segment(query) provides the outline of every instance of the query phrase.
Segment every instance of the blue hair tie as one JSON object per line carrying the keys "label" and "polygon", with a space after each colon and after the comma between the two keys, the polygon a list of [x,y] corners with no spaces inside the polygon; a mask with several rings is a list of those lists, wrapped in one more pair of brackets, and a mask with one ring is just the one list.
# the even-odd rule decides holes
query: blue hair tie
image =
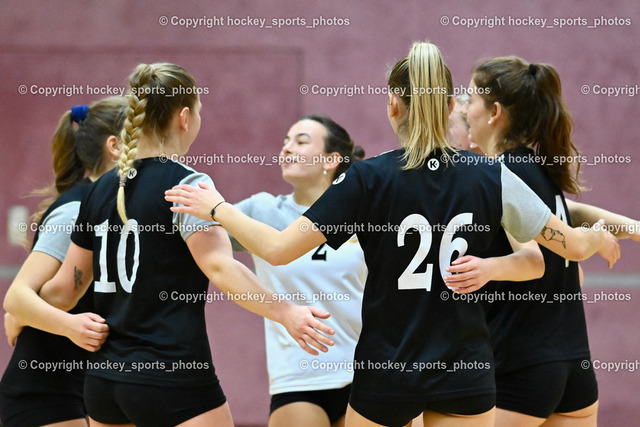
{"label": "blue hair tie", "polygon": [[89,106],[87,105],[76,105],[78,106],[74,106],[71,110],[71,117],[74,122],[79,123],[82,121],[86,119]]}

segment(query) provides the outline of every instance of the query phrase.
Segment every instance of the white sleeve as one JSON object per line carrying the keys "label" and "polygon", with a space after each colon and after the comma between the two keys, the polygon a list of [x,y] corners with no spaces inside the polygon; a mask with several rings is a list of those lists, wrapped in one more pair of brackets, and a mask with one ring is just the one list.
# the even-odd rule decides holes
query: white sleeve
{"label": "white sleeve", "polygon": [[62,205],[50,212],[48,216],[43,220],[39,226],[38,239],[32,250],[45,253],[62,262],[65,257],[71,241],[71,236],[80,207],[80,201],[74,201]]}
{"label": "white sleeve", "polygon": [[[179,213],[173,212],[173,224],[179,231],[184,241],[195,232],[205,230],[212,226],[220,225],[219,223],[211,220],[203,220],[191,215],[184,213]],[[216,188],[211,178],[207,175],[203,173],[192,173],[180,181],[179,185],[185,184],[197,187],[199,181]],[[174,206],[180,206],[180,205],[174,202]]]}
{"label": "white sleeve", "polygon": [[539,234],[551,216],[551,211],[547,205],[517,176],[513,173],[503,164],[501,164],[502,202],[502,216],[501,223],[504,229],[508,231],[518,242],[523,243],[533,240],[537,234]]}

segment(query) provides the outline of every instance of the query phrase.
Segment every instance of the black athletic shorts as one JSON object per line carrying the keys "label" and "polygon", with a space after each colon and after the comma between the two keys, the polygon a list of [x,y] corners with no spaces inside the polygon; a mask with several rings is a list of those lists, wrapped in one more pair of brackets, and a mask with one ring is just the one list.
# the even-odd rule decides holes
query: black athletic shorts
{"label": "black athletic shorts", "polygon": [[87,416],[82,397],[46,394],[32,394],[20,396],[8,396],[3,393],[0,396],[0,416],[3,427],[34,427],[78,419],[83,419]]}
{"label": "black athletic shorts", "polygon": [[85,381],[85,402],[89,416],[96,421],[108,424],[117,424],[132,423],[140,427],[172,427],[221,406],[227,401],[218,381],[213,386],[199,387],[171,387],[152,385],[146,385],[113,381],[87,374]]}
{"label": "black athletic shorts", "polygon": [[567,361],[551,362],[527,367],[508,373],[496,375],[497,397],[497,407],[503,409],[541,418],[548,418],[551,414],[577,411],[593,404],[598,400],[598,388],[595,373],[590,360],[578,359]]}
{"label": "black athletic shorts", "polygon": [[461,398],[424,402],[402,402],[402,403],[377,400],[370,400],[351,397],[349,402],[353,409],[361,415],[371,421],[390,427],[403,427],[419,415],[425,411],[431,411],[445,414],[468,415],[476,415],[484,413],[492,409],[495,405],[495,394],[483,394],[485,395],[472,396]]}
{"label": "black athletic shorts", "polygon": [[348,385],[340,389],[334,389],[310,391],[303,391],[289,392],[277,394],[271,397],[270,413],[285,405],[297,402],[308,402],[321,407],[327,414],[331,423],[334,423],[346,414],[347,407],[349,400],[351,385]]}

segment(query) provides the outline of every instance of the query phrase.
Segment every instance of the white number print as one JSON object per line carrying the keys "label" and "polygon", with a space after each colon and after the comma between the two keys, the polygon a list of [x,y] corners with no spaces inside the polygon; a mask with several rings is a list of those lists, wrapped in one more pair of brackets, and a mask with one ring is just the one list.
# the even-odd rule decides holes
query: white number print
{"label": "white number print", "polygon": [[[124,291],[131,293],[135,282],[139,263],[140,244],[138,228],[138,222],[134,219],[129,219],[128,223],[122,229],[117,250],[117,268],[119,281]],[[109,229],[109,221],[107,220],[95,228],[96,237],[101,237],[101,244],[99,260],[99,266],[100,270],[99,275],[99,280],[95,281],[94,288],[94,292],[105,293],[112,293],[116,292],[116,283],[108,281],[107,264],[107,233]],[[134,250],[131,277],[128,277],[126,269],[127,240],[130,233],[133,233],[134,241]]]}
{"label": "white number print", "polygon": [[410,263],[398,279],[398,289],[402,290],[413,289],[420,289],[424,288],[428,291],[430,291],[432,279],[432,264],[427,264],[426,272],[420,273],[415,273],[416,270],[428,255],[432,241],[431,225],[425,217],[419,214],[411,214],[404,219],[401,223],[397,238],[397,243],[398,247],[403,247],[406,233],[411,229],[416,229],[420,234],[420,241],[418,249]]}
{"label": "white number print", "polygon": [[450,266],[452,254],[457,251],[459,257],[465,254],[468,248],[468,242],[461,237],[453,238],[454,235],[459,228],[464,225],[471,225],[473,217],[472,213],[462,213],[457,215],[448,223],[441,241],[439,256],[439,261],[441,276],[446,273],[446,268]]}
{"label": "white number print", "polygon": [[[568,224],[567,217],[567,216],[562,199],[560,195],[556,195],[555,197],[556,203],[556,210],[555,214],[560,220],[566,224]],[[569,260],[565,259],[565,268],[569,268]]]}
{"label": "white number print", "polygon": [[[427,257],[431,248],[433,237],[431,224],[425,217],[419,214],[411,214],[402,221],[398,232],[397,241],[398,247],[403,247],[406,233],[412,229],[416,229],[420,234],[420,242],[417,250],[409,264],[398,279],[398,290],[417,289],[424,289],[430,292],[432,282],[433,264],[427,264],[425,272],[417,273],[416,270]],[[447,225],[439,248],[439,264],[440,274],[445,275],[445,270],[450,264],[453,253],[457,251],[460,256],[464,255],[468,248],[468,242],[460,237],[452,239],[459,226],[471,224],[473,219],[472,213],[463,213],[455,216]]]}

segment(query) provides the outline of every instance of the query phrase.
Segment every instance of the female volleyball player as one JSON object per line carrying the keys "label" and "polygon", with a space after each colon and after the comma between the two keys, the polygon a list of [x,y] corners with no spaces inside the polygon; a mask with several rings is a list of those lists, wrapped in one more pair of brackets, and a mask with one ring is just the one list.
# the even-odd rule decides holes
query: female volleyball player
{"label": "female volleyball player", "polygon": [[[508,283],[494,283],[488,288],[489,292],[505,292],[514,297],[488,305],[487,315],[496,361],[497,403],[497,426],[537,426],[546,421],[568,425],[596,425],[598,392],[595,374],[590,362],[590,353],[577,263],[569,261],[543,248],[546,269],[543,277],[524,286],[514,286]],[[505,165],[523,180],[559,218],[563,219],[570,225],[575,216],[563,192],[578,195],[580,188],[578,182],[579,154],[571,139],[572,121],[563,101],[559,76],[552,66],[544,64],[530,64],[517,57],[502,57],[483,62],[474,69],[470,90],[471,95],[466,109],[470,139],[490,156],[500,155]],[[600,210],[594,212],[609,223],[633,225],[636,221]],[[594,222],[593,208],[580,204],[573,204],[582,221]],[[544,297],[544,302],[519,297],[528,292]],[[628,232],[618,237],[631,237]]]}
{"label": "female volleyball player", "polygon": [[313,317],[329,315],[312,307],[302,307],[283,301],[262,286],[248,269],[233,259],[229,238],[222,228],[188,215],[171,213],[170,206],[164,199],[164,189],[176,184],[212,183],[208,177],[169,159],[185,154],[200,130],[200,104],[194,79],[183,68],[167,63],[138,66],[130,77],[129,101],[122,136],[122,152],[117,169],[106,174],[91,187],[83,200],[67,257],[56,276],[43,287],[39,295],[60,308],[73,306],[95,276],[94,294],[95,310],[105,318],[110,329],[110,337],[92,359],[85,382],[85,403],[93,425],[132,424],[143,426],[207,425],[232,426],[231,413],[214,370],[205,326],[204,307],[209,279],[245,308],[283,324],[299,345],[312,354],[318,354],[312,347],[325,351],[333,342],[322,334],[334,332]]}
{"label": "female volleyball player", "polygon": [[[294,302],[302,305],[312,304],[333,315],[326,323],[335,330],[335,345],[328,354],[321,354],[315,362],[301,352],[282,326],[270,320],[265,320],[265,337],[271,401],[269,425],[275,427],[299,426],[318,427],[343,426],[353,374],[352,363],[354,349],[361,329],[360,315],[364,285],[367,271],[362,250],[355,237],[336,250],[322,244],[286,266],[273,266],[259,257],[253,257],[257,278],[275,293],[297,297]],[[293,187],[293,194],[274,196],[267,193],[258,193],[236,204],[237,208],[247,215],[280,230],[284,229],[293,222],[316,201],[336,177],[364,156],[363,150],[354,144],[349,135],[342,127],[328,117],[311,115],[302,118],[289,129],[279,155],[283,179]],[[244,250],[232,237],[235,250]]]}
{"label": "female volleyball player", "polygon": [[[77,106],[63,115],[52,140],[53,163],[56,183],[46,191],[56,195],[42,203],[34,217],[37,227],[31,252],[10,287],[5,298],[4,306],[8,313],[7,324],[10,344],[16,347],[0,383],[0,417],[3,426],[29,427],[54,424],[62,427],[87,426],[83,397],[84,372],[88,353],[80,348],[91,351],[99,349],[109,330],[102,316],[86,312],[92,310],[92,296],[87,293],[70,313],[56,309],[43,301],[37,294],[40,285],[55,275],[64,259],[81,200],[91,182],[113,167],[119,155],[119,143],[117,136],[122,129],[126,98],[111,97],[87,106]],[[35,328],[24,327],[16,343],[17,330],[10,325],[26,321]],[[64,337],[70,338],[77,346]]]}
{"label": "female volleyball player", "polygon": [[445,140],[452,88],[450,74],[437,47],[429,43],[415,43],[408,57],[394,65],[388,83],[398,94],[389,94],[388,117],[404,148],[357,163],[335,180],[333,184],[303,216],[281,232],[243,215],[211,188],[179,186],[167,192],[167,199],[185,205],[174,207],[173,211],[215,218],[250,251],[273,264],[285,264],[325,242],[336,249],[351,237],[341,224],[362,224],[365,230],[357,233],[369,269],[363,301],[363,325],[355,356],[355,370],[346,422],[347,426],[382,425],[401,426],[422,412],[425,425],[447,424],[454,420],[461,425],[492,425],[494,420],[495,390],[490,342],[482,308],[449,291],[443,279],[453,256],[468,252],[478,256],[496,253],[495,247],[504,236],[501,225],[519,241],[533,239],[571,259],[584,259],[597,252],[612,264],[620,257],[616,238],[605,232],[573,230],[552,214],[542,201],[503,165],[493,164],[472,165],[468,158],[475,154],[461,152],[455,164],[445,164],[442,154],[452,154]]}
{"label": "female volleyball player", "polygon": [[[353,374],[353,355],[361,327],[360,315],[366,271],[363,253],[356,239],[351,239],[336,250],[322,244],[286,266],[273,266],[262,259],[254,256],[257,277],[272,290],[283,295],[298,296],[299,303],[316,303],[319,308],[333,314],[327,323],[335,330],[336,345],[329,354],[320,356],[316,363],[310,364],[281,326],[265,319],[265,329],[270,389],[272,396],[270,425],[281,427],[304,425],[311,426],[343,426]],[[276,196],[266,193],[259,193],[234,205],[247,215],[280,230],[284,229],[308,209],[330,185],[334,179],[363,157],[363,150],[354,144],[346,131],[331,119],[323,116],[312,115],[301,118],[289,129],[279,156],[283,177],[293,188],[293,193],[285,196]],[[517,261],[522,274],[526,272],[527,261],[537,263],[540,271],[533,270],[533,276],[540,277],[543,271],[542,256],[540,252],[528,259],[523,257],[527,252],[519,252]],[[244,250],[232,237],[235,249]],[[463,124],[464,138],[467,138],[467,128]],[[497,270],[493,265],[487,272],[493,273]]]}

